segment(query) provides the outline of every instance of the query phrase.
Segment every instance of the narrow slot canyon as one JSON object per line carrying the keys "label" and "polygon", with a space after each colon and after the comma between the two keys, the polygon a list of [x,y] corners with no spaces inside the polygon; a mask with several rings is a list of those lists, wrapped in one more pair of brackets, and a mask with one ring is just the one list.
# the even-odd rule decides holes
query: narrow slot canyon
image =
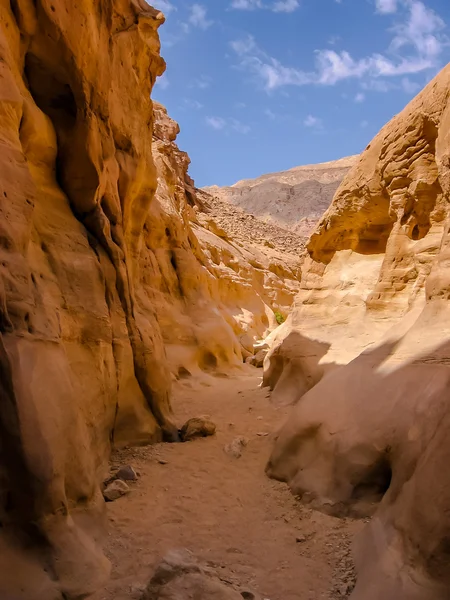
{"label": "narrow slot canyon", "polygon": [[[331,27],[346,31],[350,2],[331,2],[326,12],[313,0],[239,0],[191,2],[131,0],[6,0],[0,4],[0,600],[447,600],[450,596],[450,441],[450,259],[450,70],[447,25],[450,10],[439,0],[353,2],[364,58],[354,59],[348,51],[317,50],[315,27],[334,45],[341,39]],[[285,66],[274,54],[300,62],[298,68]],[[262,49],[269,30],[274,53]],[[369,32],[378,46],[367,51]],[[311,36],[299,35],[300,27],[311,27]],[[391,25],[372,35],[380,21]],[[373,99],[383,90],[385,103]]]}

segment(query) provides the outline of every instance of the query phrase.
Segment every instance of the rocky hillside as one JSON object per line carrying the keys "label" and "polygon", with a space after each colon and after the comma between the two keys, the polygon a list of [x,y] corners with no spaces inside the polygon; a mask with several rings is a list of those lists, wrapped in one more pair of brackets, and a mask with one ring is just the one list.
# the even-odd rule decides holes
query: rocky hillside
{"label": "rocky hillside", "polygon": [[357,547],[359,579],[351,600],[405,599],[440,600],[449,597],[449,534],[450,481],[445,469],[450,457],[449,362],[450,275],[449,271],[450,125],[450,65],[443,70],[407,108],[382,129],[341,184],[333,202],[310,239],[303,264],[301,289],[289,320],[272,337],[272,349],[265,365],[265,382],[274,389],[276,402],[298,402],[291,418],[281,432],[268,467],[269,475],[289,482],[292,490],[311,506],[333,514],[365,516],[375,514]]}
{"label": "rocky hillside", "polygon": [[320,164],[296,167],[286,171],[264,175],[258,178],[250,180],[242,180],[230,187],[211,186],[203,189],[221,201],[231,203],[256,216],[267,222],[295,232],[299,237],[308,238],[322,215],[328,208],[338,187],[352,166],[356,164],[358,157],[353,156],[334,161]]}
{"label": "rocky hillside", "polygon": [[299,256],[305,248],[305,240],[289,230],[267,222],[228,202],[220,200],[217,196],[212,195],[202,190],[197,190],[197,198],[201,199],[202,209],[197,213],[199,218],[206,227],[216,228],[218,236],[233,238],[240,246],[258,248],[262,251],[268,253],[268,248],[272,248],[283,255],[284,259],[293,260],[297,266],[299,262]]}
{"label": "rocky hillside", "polygon": [[[168,115],[162,104],[154,103],[153,153],[158,177],[158,187],[147,218],[148,245],[155,255],[159,270],[157,279],[152,280],[146,291],[152,305],[159,307],[157,318],[163,337],[169,368],[174,375],[224,369],[239,363],[253,351],[253,344],[277,326],[274,311],[287,315],[299,286],[299,254],[286,252],[287,244],[254,244],[254,232],[245,227],[233,228],[233,216],[225,214],[216,220],[219,215],[205,194],[199,194],[187,172],[190,161],[188,155],[179,149],[175,141],[180,127]],[[227,227],[228,235],[222,227]]]}
{"label": "rocky hillside", "polygon": [[256,340],[276,326],[273,310],[287,311],[298,286],[295,262],[223,239],[201,224],[195,213],[202,208],[187,172],[188,157],[175,146],[177,127],[159,106],[154,107],[149,97],[156,77],[165,71],[157,30],[165,18],[143,0],[87,0],[83,3],[17,0],[0,4],[0,22],[2,78],[0,84],[0,525],[0,597],[24,600],[75,600],[90,594],[108,574],[109,566],[97,544],[104,506],[101,487],[111,446],[179,439],[170,404],[172,379],[196,373],[219,373],[241,365]]}

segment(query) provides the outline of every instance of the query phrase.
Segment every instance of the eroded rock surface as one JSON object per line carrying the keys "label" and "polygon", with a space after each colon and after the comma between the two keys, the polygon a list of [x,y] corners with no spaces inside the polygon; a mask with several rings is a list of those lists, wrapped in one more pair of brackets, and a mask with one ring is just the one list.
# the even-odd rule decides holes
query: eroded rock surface
{"label": "eroded rock surface", "polygon": [[450,525],[450,481],[445,468],[450,456],[449,363],[449,275],[448,271],[450,168],[450,65],[400,114],[375,137],[340,187],[331,206],[311,238],[304,261],[302,283],[292,316],[272,337],[272,348],[265,363],[265,382],[274,388],[280,402],[297,401],[293,414],[280,433],[267,469],[270,475],[286,481],[305,503],[334,515],[375,515],[359,540],[356,555],[359,578],[351,600],[442,600],[450,595],[449,547]]}
{"label": "eroded rock surface", "polygon": [[92,592],[108,574],[108,565],[97,545],[104,507],[100,484],[105,478],[110,446],[179,439],[169,403],[172,378],[241,364],[256,340],[275,326],[273,310],[287,310],[297,288],[295,270],[270,271],[247,250],[235,258],[233,246],[195,223],[195,207],[202,209],[187,171],[188,158],[175,147],[176,124],[158,116],[165,112],[149,100],[153,82],[164,70],[157,30],[165,18],[143,0],[88,0],[84,2],[15,0],[0,5],[0,464],[0,597],[27,599],[80,598]]}

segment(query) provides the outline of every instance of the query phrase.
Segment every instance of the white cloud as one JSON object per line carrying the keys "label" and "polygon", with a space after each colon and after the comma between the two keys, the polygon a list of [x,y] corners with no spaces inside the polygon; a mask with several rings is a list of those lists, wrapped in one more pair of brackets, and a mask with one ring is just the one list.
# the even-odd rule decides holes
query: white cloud
{"label": "white cloud", "polygon": [[207,125],[216,130],[221,130],[225,128],[226,124],[226,122],[223,118],[219,117],[206,117],[206,121]]}
{"label": "white cloud", "polygon": [[325,50],[317,52],[318,74],[318,82],[327,85],[332,85],[342,80],[350,78],[361,78],[367,75],[374,77],[387,77],[398,76],[420,72],[432,66],[430,61],[420,56],[412,58],[399,58],[397,62],[394,62],[390,59],[380,54],[375,54],[369,57],[357,60],[353,59],[349,52],[343,51],[338,53],[330,50]]}
{"label": "white cloud", "polygon": [[259,50],[257,46],[253,36],[249,35],[247,37],[239,40],[235,40],[230,42],[232,49],[240,56],[254,52],[255,53],[259,53]]}
{"label": "white cloud", "polygon": [[166,14],[176,10],[176,7],[168,0],[152,0],[152,1],[147,4],[149,4],[158,10],[159,10]]}
{"label": "white cloud", "polygon": [[164,74],[158,78],[157,77],[155,86],[156,85],[162,89],[163,90],[167,89],[169,87],[170,83],[168,78],[166,74]]}
{"label": "white cloud", "polygon": [[274,12],[285,13],[291,13],[298,9],[300,5],[300,0],[276,0],[268,4],[260,0],[232,0],[231,5],[231,9],[242,10],[250,10],[263,9],[270,10]]}
{"label": "white cloud", "polygon": [[198,101],[194,99],[189,98],[185,98],[183,102],[186,107],[189,108],[197,110],[201,110],[204,106],[203,104]]}
{"label": "white cloud", "polygon": [[356,103],[360,103],[364,102],[365,98],[365,94],[363,93],[357,93],[354,99],[354,100]]}
{"label": "white cloud", "polygon": [[[367,89],[375,88],[375,80],[381,80],[380,86],[386,91],[390,86],[382,80],[386,78],[402,77],[430,70],[436,70],[440,64],[440,55],[449,40],[441,33],[446,24],[434,11],[428,8],[419,0],[398,0],[404,9],[405,22],[397,25],[391,30],[394,35],[386,54],[376,53],[356,60],[349,52],[344,50],[339,52],[329,49],[316,51],[315,68],[309,71],[281,64],[276,58],[272,57],[258,47],[252,35],[231,42],[231,46],[239,58],[239,67],[253,74],[267,92],[288,85],[301,86],[314,84],[325,85],[334,85],[341,81],[353,78],[369,82]],[[389,9],[386,1],[383,6],[385,12]]]}
{"label": "white cloud", "polygon": [[231,4],[231,7],[238,10],[252,10],[263,7],[261,0],[233,0]]}
{"label": "white cloud", "polygon": [[289,13],[293,12],[299,8],[299,0],[279,0],[274,3],[272,10],[275,12],[280,12]]}
{"label": "white cloud", "polygon": [[195,27],[205,30],[209,28],[213,23],[213,21],[207,19],[207,10],[203,5],[199,4],[193,4],[190,8],[190,15],[188,19],[189,24]]}
{"label": "white cloud", "polygon": [[304,85],[311,82],[310,76],[297,69],[283,66],[280,62],[275,59],[270,57],[258,47],[253,37],[249,35],[243,39],[232,41],[230,45],[238,56],[240,61],[240,67],[254,74],[258,79],[262,81],[264,88],[268,91],[287,85]]}
{"label": "white cloud", "polygon": [[444,44],[449,42],[439,33],[446,27],[445,23],[440,16],[426,6],[419,0],[408,0],[407,4],[409,11],[409,16],[406,23],[398,25],[394,28],[396,34],[391,45],[392,50],[397,51],[403,48],[412,48],[416,50],[417,54],[425,60],[433,64],[443,49]]}
{"label": "white cloud", "polygon": [[323,127],[323,125],[322,120],[318,118],[311,115],[308,115],[304,121],[303,123],[305,127],[312,128],[317,128],[319,129]]}
{"label": "white cloud", "polygon": [[377,11],[382,14],[386,14],[395,13],[397,9],[397,0],[375,0],[375,3]]}
{"label": "white cloud", "polygon": [[339,53],[331,50],[317,51],[317,75],[318,83],[328,85],[332,85],[343,79],[354,77],[360,77],[367,71],[367,65],[365,60],[355,61],[348,52],[344,51]]}
{"label": "white cloud", "polygon": [[211,116],[213,117],[206,117],[205,121],[208,126],[217,131],[231,129],[241,134],[247,134],[251,131],[251,127],[234,118],[225,119],[221,117]]}

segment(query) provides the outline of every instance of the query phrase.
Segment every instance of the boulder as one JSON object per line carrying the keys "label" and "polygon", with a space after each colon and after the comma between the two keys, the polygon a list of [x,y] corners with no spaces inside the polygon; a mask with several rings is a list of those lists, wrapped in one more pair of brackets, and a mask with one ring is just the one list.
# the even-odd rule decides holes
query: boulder
{"label": "boulder", "polygon": [[180,437],[183,442],[189,441],[201,437],[205,437],[214,435],[216,431],[216,425],[212,421],[205,417],[196,417],[188,420],[183,426],[180,431]]}
{"label": "boulder", "polygon": [[257,368],[263,368],[265,358],[267,355],[267,349],[262,349],[264,350],[259,350],[256,354],[247,358],[245,362]]}
{"label": "boulder", "polygon": [[[221,582],[217,575],[212,569],[202,566],[188,550],[176,550],[168,553],[157,567],[143,595],[141,600],[186,600],[190,598],[197,600],[242,600],[242,598],[249,598],[247,590],[241,593],[237,590]],[[252,599],[258,600],[257,595],[251,594]]]}
{"label": "boulder", "polygon": [[114,501],[127,494],[131,491],[129,487],[125,482],[120,479],[116,479],[108,484],[103,492],[104,497],[106,501],[110,502]]}
{"label": "boulder", "polygon": [[126,481],[130,481],[134,482],[138,480],[139,475],[138,474],[132,466],[128,465],[121,467],[115,474],[116,478],[126,482]]}

